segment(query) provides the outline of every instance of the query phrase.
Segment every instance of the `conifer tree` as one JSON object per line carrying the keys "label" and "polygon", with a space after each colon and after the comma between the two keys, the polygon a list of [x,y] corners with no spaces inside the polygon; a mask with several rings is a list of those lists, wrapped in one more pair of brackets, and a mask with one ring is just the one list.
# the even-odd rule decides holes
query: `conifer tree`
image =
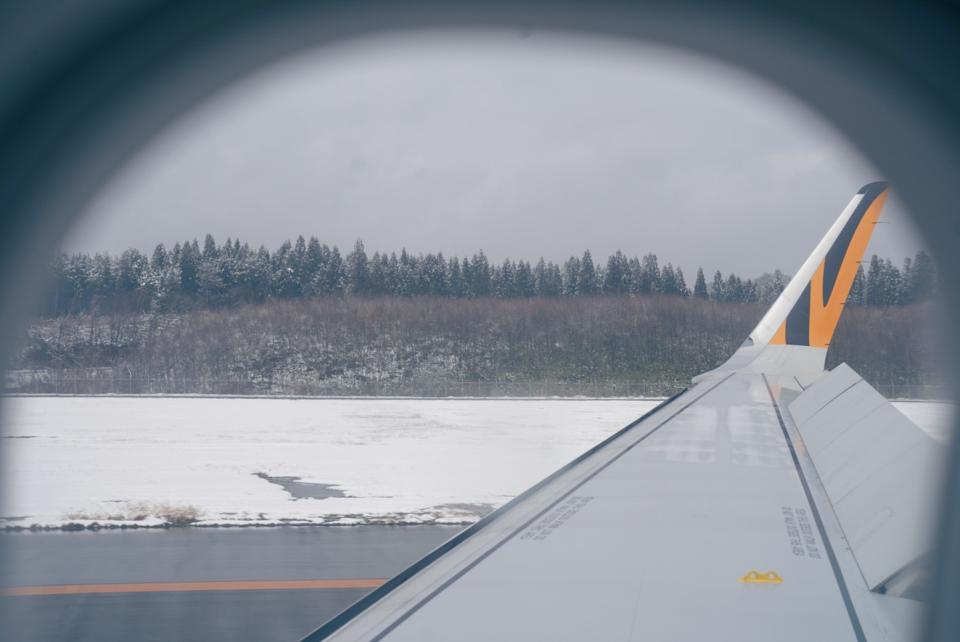
{"label": "conifer tree", "polygon": [[424,294],[436,296],[443,296],[447,294],[447,281],[446,262],[442,254],[428,254],[421,257],[419,261],[420,273],[420,291]]}
{"label": "conifer tree", "polygon": [[290,241],[284,241],[272,257],[272,293],[281,298],[298,298],[301,294],[293,260],[293,247]]}
{"label": "conifer tree", "polygon": [[399,296],[401,293],[401,288],[400,265],[399,260],[395,252],[392,252],[386,265],[385,284],[387,291],[394,295]]}
{"label": "conifer tree", "polygon": [[216,244],[213,236],[209,233],[205,235],[204,245],[202,252],[202,260],[208,262],[214,261],[218,255]]}
{"label": "conifer tree", "polygon": [[667,263],[660,272],[660,286],[659,291],[664,294],[671,295],[675,295],[679,293],[676,278],[675,272],[671,264]]}
{"label": "conifer tree", "polygon": [[179,254],[180,290],[187,296],[193,295],[197,292],[200,258],[199,253],[193,243],[185,242]]}
{"label": "conifer tree", "polygon": [[694,297],[704,299],[709,298],[706,281],[702,267],[698,267],[693,293]]}
{"label": "conifer tree", "polygon": [[387,258],[376,251],[369,261],[369,270],[367,284],[367,294],[374,295],[384,295],[388,293],[386,286],[386,273],[388,265]]}
{"label": "conifer tree", "polygon": [[884,260],[884,265],[883,269],[884,275],[885,305],[901,305],[903,298],[903,283],[899,269],[893,265],[891,260],[888,258]]}
{"label": "conifer tree", "polygon": [[578,276],[577,290],[577,294],[586,295],[592,295],[597,293],[598,289],[598,284],[596,271],[589,251],[585,251],[580,263],[580,268]]}
{"label": "conifer tree", "polygon": [[616,253],[608,258],[607,264],[604,274],[602,289],[604,293],[620,295],[627,293],[629,290],[629,263],[620,250],[617,250]]}
{"label": "conifer tree", "polygon": [[858,266],[847,301],[850,305],[863,305],[867,302],[865,300],[866,290],[866,279],[862,265]]}
{"label": "conifer tree", "polygon": [[491,275],[489,263],[487,258],[481,249],[478,254],[474,254],[471,261],[471,295],[475,297],[486,297],[491,295]]}
{"label": "conifer tree", "polygon": [[914,302],[925,301],[933,295],[936,289],[936,269],[932,258],[927,252],[920,250],[915,255],[906,288],[909,293],[909,301]]}
{"label": "conifer tree", "polygon": [[[176,245],[169,251],[159,243],[149,257],[132,247],[115,257],[105,254],[56,255],[48,267],[53,286],[44,301],[44,314],[64,314],[95,309],[116,311],[177,310],[263,302],[271,298],[295,299],[343,294],[458,297],[542,297],[605,294],[618,296],[658,292],[670,295],[690,296],[682,269],[669,263],[660,268],[656,254],[628,258],[619,250],[609,256],[603,267],[595,265],[590,251],[558,265],[541,258],[535,263],[507,258],[494,269],[482,251],[469,258],[445,258],[443,254],[376,253],[369,259],[360,239],[344,261],[336,247],[322,246],[316,237],[283,242],[272,255],[263,245],[255,252],[237,239],[228,238],[219,249],[212,235],[206,234],[202,247],[195,238]],[[905,305],[924,301],[934,293],[938,277],[931,256],[921,251],[898,267],[890,260],[872,256],[868,268],[859,265],[848,300],[853,305]],[[698,268],[692,295],[717,301],[773,304],[789,280],[779,269],[750,280],[717,271],[709,285],[702,269]]]}
{"label": "conifer tree", "polygon": [[464,280],[460,261],[455,257],[451,257],[448,262],[447,272],[448,276],[448,295],[457,298],[462,298],[465,294]]}
{"label": "conifer tree", "polygon": [[654,254],[648,254],[642,258],[640,277],[639,275],[638,293],[646,294],[659,292],[662,290],[661,275],[658,265],[658,257]]}
{"label": "conifer tree", "polygon": [[743,302],[743,285],[741,279],[733,273],[729,274],[724,286],[724,300],[730,302]]}
{"label": "conifer tree", "polygon": [[571,257],[564,263],[563,278],[563,296],[574,296],[578,294],[578,288],[580,268],[580,260],[576,257]]}
{"label": "conifer tree", "polygon": [[883,266],[878,256],[874,254],[871,258],[867,272],[866,281],[866,305],[881,305],[884,298],[883,291]]}
{"label": "conifer tree", "polygon": [[683,297],[689,297],[690,293],[688,289],[682,269],[678,266],[675,271],[675,283],[676,281],[677,294]]}
{"label": "conifer tree", "polygon": [[523,261],[519,261],[516,266],[515,283],[516,295],[525,298],[530,298],[536,296],[536,289],[534,281],[533,272],[529,262]]}
{"label": "conifer tree", "polygon": [[301,279],[301,287],[304,295],[315,296],[318,294],[315,289],[317,276],[320,272],[323,266],[323,252],[319,241],[315,236],[311,236],[306,246],[305,255],[303,261],[303,271]]}
{"label": "conifer tree", "polygon": [[546,294],[547,286],[547,266],[543,257],[541,256],[533,270],[534,285],[537,295],[542,296],[549,296]]}
{"label": "conifer tree", "polygon": [[769,302],[772,304],[780,295],[783,291],[788,283],[788,279],[781,270],[776,269],[773,274],[773,281],[771,289]]}
{"label": "conifer tree", "polygon": [[161,273],[167,269],[169,259],[163,243],[161,243],[156,246],[152,255],[150,267],[156,273]]}
{"label": "conifer tree", "polygon": [[353,251],[348,254],[346,260],[346,284],[348,293],[354,295],[365,295],[369,293],[369,269],[368,260],[362,240],[358,239],[355,243]]}
{"label": "conifer tree", "polygon": [[346,279],[345,265],[338,248],[335,244],[331,249],[326,268],[328,286],[330,294],[340,295],[345,291]]}
{"label": "conifer tree", "polygon": [[259,303],[265,301],[272,295],[272,272],[271,257],[268,251],[262,244],[253,258],[251,268],[248,273],[248,279],[251,301]]}
{"label": "conifer tree", "polygon": [[726,301],[725,284],[724,280],[720,271],[718,269],[714,275],[711,283],[710,294],[710,298],[716,301],[721,302]]}

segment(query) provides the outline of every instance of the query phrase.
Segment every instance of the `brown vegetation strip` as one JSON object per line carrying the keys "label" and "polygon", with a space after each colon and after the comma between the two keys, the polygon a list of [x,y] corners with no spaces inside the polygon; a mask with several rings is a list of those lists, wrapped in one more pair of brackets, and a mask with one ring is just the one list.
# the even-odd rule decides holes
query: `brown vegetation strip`
{"label": "brown vegetation strip", "polygon": [[[416,396],[651,396],[672,394],[692,377],[715,367],[732,355],[766,310],[766,306],[647,295],[530,299],[480,299],[352,297],[305,301],[272,301],[263,305],[180,313],[74,315],[35,322],[7,383],[9,391],[70,394],[391,395]],[[928,328],[935,315],[930,304],[888,308],[855,306],[844,312],[829,349],[827,366],[846,362],[871,384],[938,382],[935,333]],[[448,364],[425,371],[424,364]]]}
{"label": "brown vegetation strip", "polygon": [[86,584],[11,587],[0,589],[0,596],[24,596],[67,595],[109,593],[141,593],[164,592],[264,590],[344,589],[370,589],[378,587],[386,581],[382,579],[317,579],[313,580],[287,580],[265,581],[260,580],[240,581],[166,582],[132,583]]}

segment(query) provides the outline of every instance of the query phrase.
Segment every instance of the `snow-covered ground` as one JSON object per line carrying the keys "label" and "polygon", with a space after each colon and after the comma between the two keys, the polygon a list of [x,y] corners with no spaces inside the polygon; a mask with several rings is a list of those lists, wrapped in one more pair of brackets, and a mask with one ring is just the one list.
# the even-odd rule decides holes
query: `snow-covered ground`
{"label": "snow-covered ground", "polygon": [[[656,405],[659,400],[551,400],[280,399],[15,397],[5,400],[5,480],[0,526],[119,524],[151,525],[196,519],[200,524],[353,523],[466,523],[500,505]],[[903,402],[896,405],[933,436],[944,439],[953,407],[947,404]]]}

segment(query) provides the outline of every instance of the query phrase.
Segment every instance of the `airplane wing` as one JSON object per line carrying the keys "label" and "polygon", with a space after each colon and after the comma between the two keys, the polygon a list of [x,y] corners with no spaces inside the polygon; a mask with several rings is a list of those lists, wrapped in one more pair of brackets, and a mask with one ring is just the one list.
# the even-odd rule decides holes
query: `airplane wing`
{"label": "airplane wing", "polygon": [[873,183],[860,190],[743,345],[724,365],[695,379],[694,384],[460,534],[309,636],[308,640],[736,640],[911,640],[921,613],[929,543],[926,528],[940,454],[935,444],[846,365],[824,372],[825,354],[887,193],[885,184]]}

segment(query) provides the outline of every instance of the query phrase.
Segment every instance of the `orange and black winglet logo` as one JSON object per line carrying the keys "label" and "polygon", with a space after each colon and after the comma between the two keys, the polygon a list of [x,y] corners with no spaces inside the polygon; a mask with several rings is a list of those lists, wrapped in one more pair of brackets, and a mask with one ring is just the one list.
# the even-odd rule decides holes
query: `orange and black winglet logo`
{"label": "orange and black winglet logo", "polygon": [[886,182],[875,182],[864,186],[859,192],[863,197],[850,217],[787,317],[772,339],[771,344],[808,346],[826,348],[830,343],[858,269],[887,196],[888,190]]}

